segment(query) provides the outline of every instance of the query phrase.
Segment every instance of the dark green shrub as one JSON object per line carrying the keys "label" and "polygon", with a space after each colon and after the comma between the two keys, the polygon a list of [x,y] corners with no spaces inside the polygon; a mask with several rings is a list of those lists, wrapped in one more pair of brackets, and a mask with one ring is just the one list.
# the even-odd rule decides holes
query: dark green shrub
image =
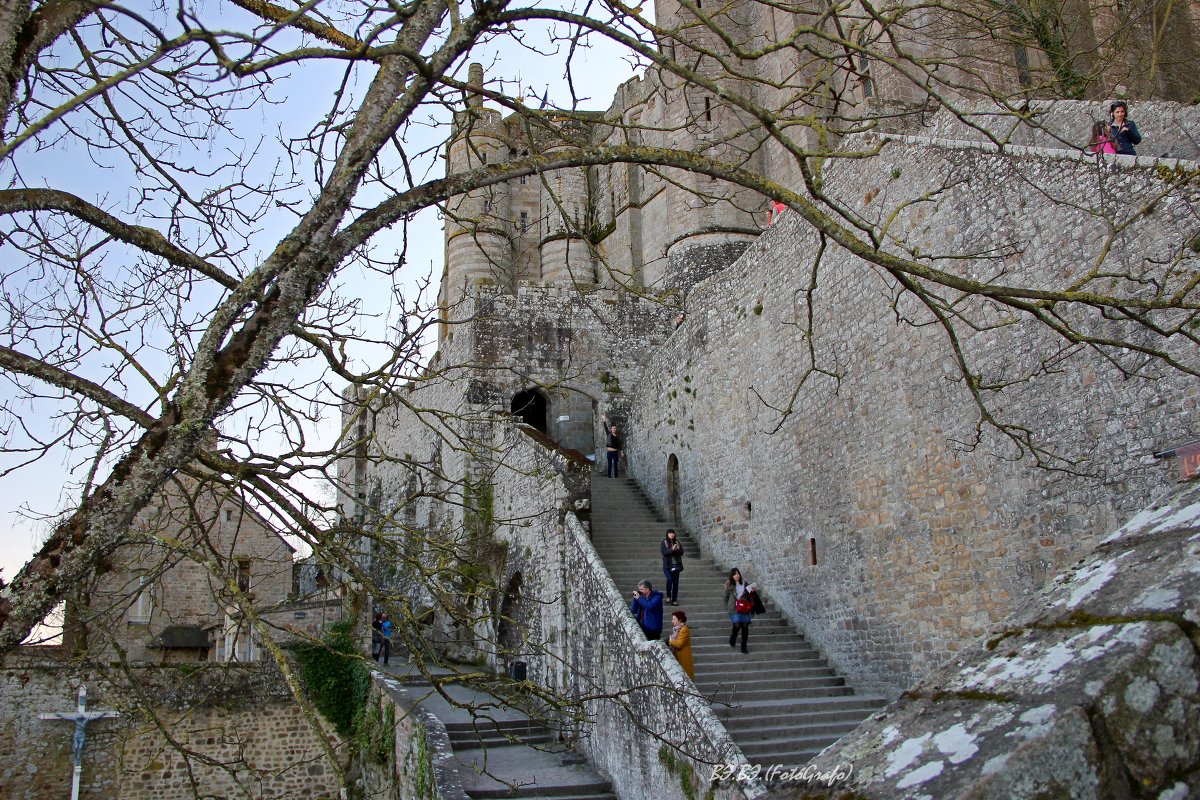
{"label": "dark green shrub", "polygon": [[300,665],[300,673],[310,701],[344,738],[352,734],[354,720],[364,707],[369,683],[369,674],[362,662],[353,637],[353,627],[347,619],[332,624],[321,643],[302,643],[293,648]]}

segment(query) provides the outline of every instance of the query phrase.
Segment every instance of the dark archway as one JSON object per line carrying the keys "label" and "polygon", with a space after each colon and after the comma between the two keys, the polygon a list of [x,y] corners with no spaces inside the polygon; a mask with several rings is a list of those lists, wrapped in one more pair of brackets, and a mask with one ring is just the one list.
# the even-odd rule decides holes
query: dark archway
{"label": "dark archway", "polygon": [[497,642],[502,656],[507,660],[520,652],[522,640],[517,624],[518,616],[521,612],[521,604],[523,585],[523,577],[521,571],[516,571],[509,580],[501,604],[497,636]]}
{"label": "dark archway", "polygon": [[672,522],[676,524],[681,524],[680,511],[679,462],[675,453],[668,457],[666,482],[668,511]]}
{"label": "dark archway", "polygon": [[513,415],[519,417],[521,421],[543,433],[548,433],[547,418],[548,404],[544,395],[535,389],[520,391],[512,399],[510,409]]}

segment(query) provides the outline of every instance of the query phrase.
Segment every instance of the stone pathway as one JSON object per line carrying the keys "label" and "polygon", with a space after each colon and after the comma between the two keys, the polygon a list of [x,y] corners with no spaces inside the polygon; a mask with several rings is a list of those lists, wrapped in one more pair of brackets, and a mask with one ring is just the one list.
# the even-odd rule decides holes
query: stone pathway
{"label": "stone pathway", "polygon": [[[674,527],[686,551],[677,606],[686,611],[692,635],[697,689],[712,700],[714,710],[751,764],[766,770],[777,764],[782,770],[803,766],[823,749],[851,731],[886,702],[883,697],[857,695],[808,642],[773,609],[755,618],[749,634],[749,655],[728,646],[731,627],[723,602],[723,585],[728,573],[700,554],[699,548],[680,525],[670,525],[656,512],[633,480],[608,478],[597,472],[592,478],[592,541],[622,596],[629,596],[640,580],[649,579],[657,590],[665,587],[658,547],[668,527]],[[671,605],[665,606],[664,621],[669,636]],[[741,565],[750,581],[755,577],[752,565]]]}
{"label": "stone pathway", "polygon": [[[403,681],[406,689],[420,696],[424,686],[428,694],[420,702],[421,706],[439,718],[447,729],[462,785],[470,798],[537,798],[541,800],[617,800],[609,782],[593,770],[581,756],[560,742],[557,732],[531,719],[520,711],[503,705],[496,698],[468,687],[453,685],[447,687],[447,693],[455,702],[448,702],[407,664],[395,663],[381,670]],[[454,703],[476,708],[476,715]]]}

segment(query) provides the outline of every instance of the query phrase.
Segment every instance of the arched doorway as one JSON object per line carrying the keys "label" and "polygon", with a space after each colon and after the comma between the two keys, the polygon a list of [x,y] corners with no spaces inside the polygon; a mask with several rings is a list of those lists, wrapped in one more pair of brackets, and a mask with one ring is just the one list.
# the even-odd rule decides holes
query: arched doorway
{"label": "arched doorway", "polygon": [[668,511],[672,522],[676,524],[681,524],[680,511],[679,462],[675,453],[668,457],[666,482]]}
{"label": "arched doorway", "polygon": [[520,418],[522,422],[544,433],[548,433],[547,420],[548,403],[544,395],[536,389],[529,389],[516,393],[511,402],[510,409],[512,414]]}
{"label": "arched doorway", "polygon": [[502,657],[507,659],[520,652],[522,640],[517,624],[521,608],[523,577],[521,572],[517,571],[511,577],[507,585],[501,604],[497,634],[497,641]]}

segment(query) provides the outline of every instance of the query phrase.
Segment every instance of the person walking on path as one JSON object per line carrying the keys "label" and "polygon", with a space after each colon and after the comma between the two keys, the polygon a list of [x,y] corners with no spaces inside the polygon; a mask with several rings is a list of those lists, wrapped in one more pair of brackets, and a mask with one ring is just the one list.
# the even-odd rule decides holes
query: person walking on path
{"label": "person walking on path", "polygon": [[618,433],[617,425],[613,424],[606,438],[606,476],[612,478],[617,478],[619,469],[619,460],[623,450],[623,442]]}
{"label": "person walking on path", "polygon": [[748,653],[748,632],[752,619],[753,597],[748,586],[737,568],[732,568],[725,584],[724,601],[726,608],[729,613],[732,626],[729,642],[730,647],[736,647],[739,634],[741,638],[741,653]]}
{"label": "person walking on path", "polygon": [[393,623],[385,612],[382,616],[380,633],[382,637],[382,645],[381,652],[383,665],[388,665],[390,657],[390,642],[393,630]]}
{"label": "person walking on path", "polygon": [[631,604],[631,609],[647,640],[660,640],[663,626],[663,593],[653,590],[651,583],[644,580],[639,583],[638,589],[633,592]]}
{"label": "person walking on path", "polygon": [[675,610],[672,615],[672,629],[668,644],[672,652],[688,676],[694,680],[694,665],[690,629],[686,623],[687,617],[683,610]]}
{"label": "person walking on path", "polygon": [[664,593],[669,603],[673,606],[677,605],[680,572],[684,571],[682,560],[683,549],[674,529],[668,529],[660,545],[660,551],[662,558],[662,567],[666,582]]}
{"label": "person walking on path", "polygon": [[1135,145],[1141,142],[1142,138],[1135,123],[1128,116],[1128,108],[1125,101],[1117,100],[1110,105],[1110,126],[1109,139],[1115,146],[1117,154],[1136,155]]}

